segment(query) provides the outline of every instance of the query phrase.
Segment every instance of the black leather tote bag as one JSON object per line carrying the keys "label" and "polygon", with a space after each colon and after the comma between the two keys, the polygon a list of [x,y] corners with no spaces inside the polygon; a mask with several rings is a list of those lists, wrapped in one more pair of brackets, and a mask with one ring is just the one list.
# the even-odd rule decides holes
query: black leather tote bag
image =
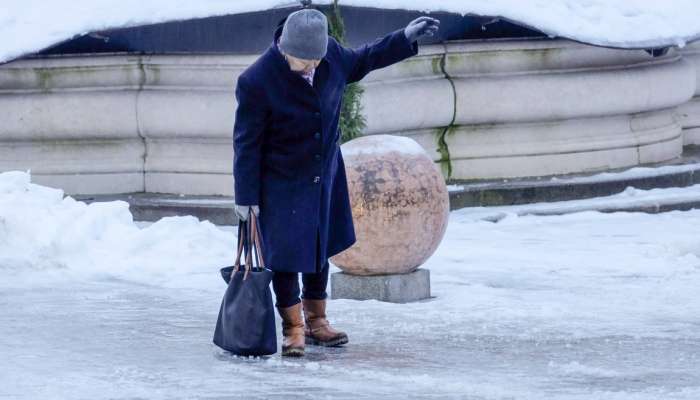
{"label": "black leather tote bag", "polygon": [[[234,265],[221,268],[220,272],[224,280],[228,285],[222,300],[213,339],[214,344],[234,354],[242,356],[261,356],[274,354],[277,348],[274,307],[270,288],[273,272],[265,267],[261,249],[261,241],[257,218],[251,210],[247,221],[239,221],[237,255]],[[241,270],[240,260],[245,246],[245,261]],[[258,266],[253,266],[251,253],[254,253]]]}

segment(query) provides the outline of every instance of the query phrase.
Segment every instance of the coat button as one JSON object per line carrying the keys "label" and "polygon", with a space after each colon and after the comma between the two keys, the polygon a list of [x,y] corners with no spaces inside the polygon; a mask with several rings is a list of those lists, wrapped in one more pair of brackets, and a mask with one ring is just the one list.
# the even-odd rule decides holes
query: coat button
{"label": "coat button", "polygon": [[316,160],[320,160],[321,159],[321,155],[319,154],[315,154],[314,156]]}
{"label": "coat button", "polygon": [[315,176],[314,179],[314,183],[319,183],[320,181],[320,176]]}
{"label": "coat button", "polygon": [[319,139],[320,137],[320,133],[318,132],[317,131],[314,135],[315,140],[316,139]]}

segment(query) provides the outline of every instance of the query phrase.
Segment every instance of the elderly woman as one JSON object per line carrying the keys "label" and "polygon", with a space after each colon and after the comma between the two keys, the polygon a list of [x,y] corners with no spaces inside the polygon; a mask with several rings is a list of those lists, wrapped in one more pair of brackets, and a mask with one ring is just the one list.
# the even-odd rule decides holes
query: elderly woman
{"label": "elderly woman", "polygon": [[[234,182],[236,213],[244,221],[251,210],[259,217],[263,255],[269,269],[274,272],[272,284],[276,299],[276,307],[281,317],[283,335],[282,356],[304,356],[304,345],[338,346],[349,342],[346,334],[331,327],[326,317],[326,289],[329,271],[328,258],[348,248],[356,241],[343,159],[340,150],[339,113],[345,85],[360,80],[371,71],[393,64],[416,54],[418,50],[417,38],[436,33],[440,21],[427,17],[416,18],[404,28],[394,31],[372,43],[353,49],[344,47],[328,35],[327,19],[323,13],[314,9],[306,8],[290,14],[276,31],[270,47],[238,77],[235,94],[238,103],[233,134],[234,144]],[[302,273],[303,288],[300,297],[298,273]]]}

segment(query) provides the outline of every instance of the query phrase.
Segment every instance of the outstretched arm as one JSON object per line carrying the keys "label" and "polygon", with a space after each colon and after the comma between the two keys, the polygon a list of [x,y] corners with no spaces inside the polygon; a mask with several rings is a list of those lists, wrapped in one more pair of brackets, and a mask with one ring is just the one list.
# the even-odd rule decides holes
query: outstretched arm
{"label": "outstretched arm", "polygon": [[371,71],[388,66],[417,54],[418,50],[417,40],[424,36],[431,36],[438,30],[439,20],[428,17],[420,17],[410,22],[406,27],[394,31],[370,44],[366,44],[354,49],[339,46],[343,62],[346,68],[348,83],[359,81]]}

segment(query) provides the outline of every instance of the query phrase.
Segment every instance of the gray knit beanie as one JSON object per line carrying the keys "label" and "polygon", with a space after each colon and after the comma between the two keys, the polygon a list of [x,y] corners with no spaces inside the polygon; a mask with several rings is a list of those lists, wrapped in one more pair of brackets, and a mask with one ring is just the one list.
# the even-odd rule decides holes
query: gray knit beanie
{"label": "gray knit beanie", "polygon": [[286,53],[298,58],[307,59],[320,59],[324,57],[327,51],[328,35],[328,25],[326,16],[318,10],[309,8],[297,11],[290,14],[285,21],[279,42],[279,47],[282,52]]}

